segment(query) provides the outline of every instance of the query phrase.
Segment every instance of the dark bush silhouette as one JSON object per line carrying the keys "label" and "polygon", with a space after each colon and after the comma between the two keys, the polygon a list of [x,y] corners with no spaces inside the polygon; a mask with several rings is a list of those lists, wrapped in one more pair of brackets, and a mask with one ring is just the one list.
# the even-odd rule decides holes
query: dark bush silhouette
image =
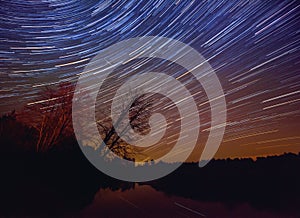
{"label": "dark bush silhouette", "polygon": [[34,128],[31,128],[27,126],[21,122],[17,120],[16,112],[12,111],[11,113],[3,115],[0,119],[0,143],[1,153],[3,154],[7,152],[16,152],[29,151],[34,149],[34,144],[37,138],[37,134]]}

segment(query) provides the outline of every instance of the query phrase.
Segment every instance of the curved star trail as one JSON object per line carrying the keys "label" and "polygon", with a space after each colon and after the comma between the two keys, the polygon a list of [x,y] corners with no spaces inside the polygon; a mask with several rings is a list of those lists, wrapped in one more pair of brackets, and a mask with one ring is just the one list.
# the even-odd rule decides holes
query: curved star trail
{"label": "curved star trail", "polygon": [[[202,54],[210,63],[215,70],[223,86],[228,106],[228,121],[223,142],[216,157],[227,157],[256,156],[300,151],[300,87],[300,36],[299,32],[300,22],[300,1],[282,0],[262,1],[258,0],[208,1],[165,1],[161,0],[127,1],[113,1],[37,0],[21,1],[0,0],[0,7],[0,76],[1,80],[0,97],[1,113],[5,113],[13,109],[19,109],[23,106],[34,101],[42,88],[66,81],[76,82],[78,75],[92,58],[101,50],[119,41],[134,37],[155,35],[167,37],[179,40],[190,45]],[[201,122],[202,133],[207,132],[210,127],[209,122]],[[198,151],[190,160],[197,160]]]}

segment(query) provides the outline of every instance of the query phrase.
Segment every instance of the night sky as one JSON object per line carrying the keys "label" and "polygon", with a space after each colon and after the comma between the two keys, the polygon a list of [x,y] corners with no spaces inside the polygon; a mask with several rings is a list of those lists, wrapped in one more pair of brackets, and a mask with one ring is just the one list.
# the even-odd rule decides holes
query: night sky
{"label": "night sky", "polygon": [[[54,86],[59,83],[68,81],[75,82],[86,65],[99,51],[125,39],[143,36],[162,36],[175,39],[190,45],[205,57],[216,72],[223,87],[227,103],[228,113],[226,130],[222,144],[216,155],[217,158],[232,157],[254,157],[300,151],[300,20],[300,2],[296,0],[276,0],[264,1],[260,0],[204,1],[156,1],[152,0],[132,1],[108,1],[42,0],[16,1],[0,0],[0,79],[0,109],[1,115],[14,109],[21,110],[24,105],[34,102],[40,90],[48,86]],[[200,111],[200,118],[204,116],[201,128],[202,139],[199,140],[199,148],[189,159],[197,161],[209,124],[205,117],[208,111]],[[200,105],[208,103],[203,100]]]}

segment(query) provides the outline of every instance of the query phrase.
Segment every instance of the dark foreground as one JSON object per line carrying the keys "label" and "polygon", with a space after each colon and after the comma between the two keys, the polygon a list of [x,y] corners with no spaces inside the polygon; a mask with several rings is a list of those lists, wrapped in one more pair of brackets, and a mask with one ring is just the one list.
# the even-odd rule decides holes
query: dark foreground
{"label": "dark foreground", "polygon": [[299,217],[300,211],[300,155],[288,154],[277,157],[261,158],[254,162],[250,159],[236,160],[215,160],[211,162],[204,168],[198,168],[196,164],[184,164],[173,173],[161,179],[143,184],[137,184],[124,182],[113,179],[99,172],[87,161],[79,149],[62,151],[54,151],[44,154],[38,154],[30,152],[1,152],[0,216],[29,216],[33,215],[46,216],[100,216],[119,217],[120,213],[130,216],[134,214],[145,217],[145,213],[149,215],[148,217],[169,215],[174,217],[199,216],[217,217],[221,216],[228,217],[269,217]]}

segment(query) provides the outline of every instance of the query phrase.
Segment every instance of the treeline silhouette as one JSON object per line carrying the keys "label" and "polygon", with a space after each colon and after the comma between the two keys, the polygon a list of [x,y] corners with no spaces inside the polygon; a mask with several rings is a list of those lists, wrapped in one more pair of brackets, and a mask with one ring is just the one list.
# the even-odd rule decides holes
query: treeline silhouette
{"label": "treeline silhouette", "polygon": [[278,211],[294,211],[300,214],[300,159],[300,154],[287,153],[279,156],[258,157],[256,161],[249,158],[239,159],[212,160],[208,165],[203,168],[199,168],[197,163],[185,163],[177,170],[167,176],[155,181],[149,182],[150,185],[156,189],[172,195],[182,196],[203,201],[224,202],[229,205],[239,202],[246,202],[257,208],[266,209],[270,209]]}
{"label": "treeline silhouette", "polygon": [[[0,171],[1,175],[0,190],[0,215],[75,215],[83,208],[91,203],[97,191],[101,188],[109,188],[113,190],[125,190],[134,188],[134,183],[119,181],[103,174],[92,166],[82,153],[73,134],[69,134],[45,152],[37,152],[36,145],[38,138],[38,131],[18,120],[15,111],[0,117]],[[255,161],[251,159],[235,159],[213,160],[203,168],[199,168],[197,163],[185,163],[174,172],[163,178],[142,184],[147,184],[169,195],[175,195],[203,201],[223,202],[229,205],[239,203],[246,202],[258,208],[275,210],[300,212],[300,175],[300,154],[288,154],[263,158],[259,158]]]}

